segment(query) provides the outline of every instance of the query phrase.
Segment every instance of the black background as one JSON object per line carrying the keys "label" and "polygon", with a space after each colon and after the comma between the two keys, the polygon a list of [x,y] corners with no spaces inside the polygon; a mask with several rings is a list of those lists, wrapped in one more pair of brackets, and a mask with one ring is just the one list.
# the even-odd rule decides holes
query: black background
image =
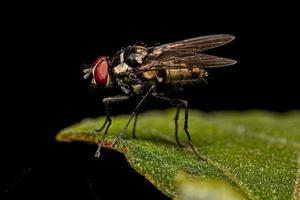
{"label": "black background", "polygon": [[[281,112],[300,108],[298,64],[298,52],[299,37],[297,13],[292,9],[293,5],[272,4],[264,5],[253,2],[250,4],[234,3],[200,2],[196,4],[185,2],[162,5],[156,2],[125,4],[116,3],[96,5],[89,7],[82,5],[44,5],[32,4],[8,6],[7,12],[3,13],[2,40],[3,60],[1,68],[1,97],[1,167],[1,198],[49,198],[53,199],[66,198],[86,199],[134,198],[147,197],[160,199],[165,197],[128,166],[122,155],[104,150],[101,159],[94,159],[95,146],[80,144],[61,144],[55,142],[54,137],[59,130],[86,117],[91,117],[103,114],[101,98],[109,93],[92,94],[89,90],[89,85],[82,77],[82,62],[90,64],[100,55],[111,55],[120,48],[132,44],[145,42],[148,46],[207,34],[225,33],[235,35],[237,39],[229,45],[209,52],[238,60],[238,64],[227,68],[211,70],[209,84],[204,84],[197,88],[186,89],[185,94],[191,108],[207,111],[216,110],[233,110],[264,109]],[[133,108],[134,102],[127,105],[116,106],[113,110],[112,114],[129,113]],[[144,110],[169,107],[167,105],[149,101]]]}

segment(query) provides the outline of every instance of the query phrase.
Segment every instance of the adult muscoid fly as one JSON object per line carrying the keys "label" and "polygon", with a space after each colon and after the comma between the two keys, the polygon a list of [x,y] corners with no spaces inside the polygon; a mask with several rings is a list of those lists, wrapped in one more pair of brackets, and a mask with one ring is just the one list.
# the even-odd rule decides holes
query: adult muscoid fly
{"label": "adult muscoid fly", "polygon": [[180,109],[184,109],[185,113],[184,132],[185,130],[190,147],[197,156],[197,153],[192,143],[192,140],[188,130],[188,112],[187,101],[179,98],[169,97],[167,90],[182,90],[184,85],[204,81],[208,74],[206,69],[211,68],[228,66],[236,63],[235,60],[204,54],[202,52],[206,50],[221,46],[230,42],[234,39],[234,36],[223,34],[218,35],[211,35],[198,37],[156,46],[149,47],[142,45],[134,45],[123,48],[116,53],[111,59],[105,56],[98,57],[93,66],[84,70],[84,79],[91,77],[91,86],[98,88],[104,87],[111,88],[120,88],[120,95],[107,97],[103,99],[106,116],[106,119],[101,128],[95,130],[99,133],[105,130],[99,143],[95,156],[99,158],[101,147],[112,121],[109,111],[110,105],[122,102],[134,98],[140,98],[139,102],[130,116],[127,122],[115,141],[113,147],[117,145],[123,134],[134,117],[133,137],[135,137],[135,129],[138,113],[140,108],[148,97],[151,96],[160,100],[168,102],[177,107],[175,118],[175,137],[179,146],[182,146],[178,138],[178,127],[177,123]]}

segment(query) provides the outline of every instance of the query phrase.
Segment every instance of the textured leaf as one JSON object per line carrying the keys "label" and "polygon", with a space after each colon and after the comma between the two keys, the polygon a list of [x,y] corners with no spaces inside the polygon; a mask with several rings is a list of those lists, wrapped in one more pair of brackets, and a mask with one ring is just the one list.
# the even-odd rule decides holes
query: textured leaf
{"label": "textured leaf", "polygon": [[[195,185],[206,187],[212,192],[214,187],[217,192],[229,187],[229,195],[238,193],[237,199],[300,199],[300,112],[296,111],[282,114],[261,111],[227,112],[204,113],[194,110],[190,111],[189,122],[189,130],[192,136],[194,145],[206,161],[198,160],[189,148],[181,148],[176,145],[174,134],[174,109],[165,111],[151,111],[140,115],[136,131],[138,138],[132,139],[129,129],[117,147],[117,151],[123,152],[130,165],[139,173],[146,177],[151,183],[168,196],[175,198],[185,197],[186,190],[191,182],[187,181],[185,186],[185,181],[176,182],[176,174],[183,172],[192,178],[198,177]],[[95,143],[97,139],[94,130],[103,124],[104,116],[97,119],[86,119],[81,122],[63,130],[57,135],[57,139],[64,142],[79,141],[85,141]],[[111,148],[112,143],[129,117],[124,115],[113,118],[113,124],[104,145],[107,148]],[[187,143],[184,131],[179,128],[181,141]],[[183,118],[181,114],[179,127],[183,128]],[[202,187],[199,191],[199,197],[205,192]]]}

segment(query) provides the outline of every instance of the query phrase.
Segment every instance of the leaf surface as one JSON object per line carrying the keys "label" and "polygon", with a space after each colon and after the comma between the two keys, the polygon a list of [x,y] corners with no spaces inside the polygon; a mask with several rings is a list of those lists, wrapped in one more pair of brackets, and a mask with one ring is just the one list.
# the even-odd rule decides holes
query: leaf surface
{"label": "leaf surface", "polygon": [[[207,113],[191,110],[189,117],[189,129],[195,146],[200,154],[206,161],[199,160],[188,147],[182,148],[177,146],[174,134],[174,119],[175,110],[166,110],[162,111],[150,111],[140,115],[137,126],[137,139],[132,139],[130,127],[115,150],[122,152],[131,166],[165,194],[173,198],[186,198],[183,192],[191,181],[176,181],[176,177],[183,172],[189,177],[198,180],[195,185],[206,185],[210,191],[220,191],[225,188],[229,188],[229,194],[238,194],[236,199],[300,199],[300,111],[295,111],[281,114],[264,111],[256,111],[232,112],[228,111]],[[101,134],[96,137],[95,129],[101,126],[105,118],[101,117],[95,119],[86,119],[59,132],[56,139],[64,142],[81,141],[96,143]],[[113,118],[113,122],[103,147],[110,148],[112,143],[127,121],[128,116],[122,115]],[[183,115],[180,115],[179,130],[180,140],[188,146],[183,127]],[[199,195],[204,194],[204,190],[199,190]]]}

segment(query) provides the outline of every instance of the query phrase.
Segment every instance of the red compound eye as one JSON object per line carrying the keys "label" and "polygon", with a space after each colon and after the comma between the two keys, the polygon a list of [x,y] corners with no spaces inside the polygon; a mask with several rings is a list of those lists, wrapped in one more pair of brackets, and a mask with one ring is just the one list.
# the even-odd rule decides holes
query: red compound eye
{"label": "red compound eye", "polygon": [[107,85],[108,75],[108,63],[105,56],[101,56],[96,60],[94,68],[94,73],[93,71],[95,81],[98,85],[105,86]]}

